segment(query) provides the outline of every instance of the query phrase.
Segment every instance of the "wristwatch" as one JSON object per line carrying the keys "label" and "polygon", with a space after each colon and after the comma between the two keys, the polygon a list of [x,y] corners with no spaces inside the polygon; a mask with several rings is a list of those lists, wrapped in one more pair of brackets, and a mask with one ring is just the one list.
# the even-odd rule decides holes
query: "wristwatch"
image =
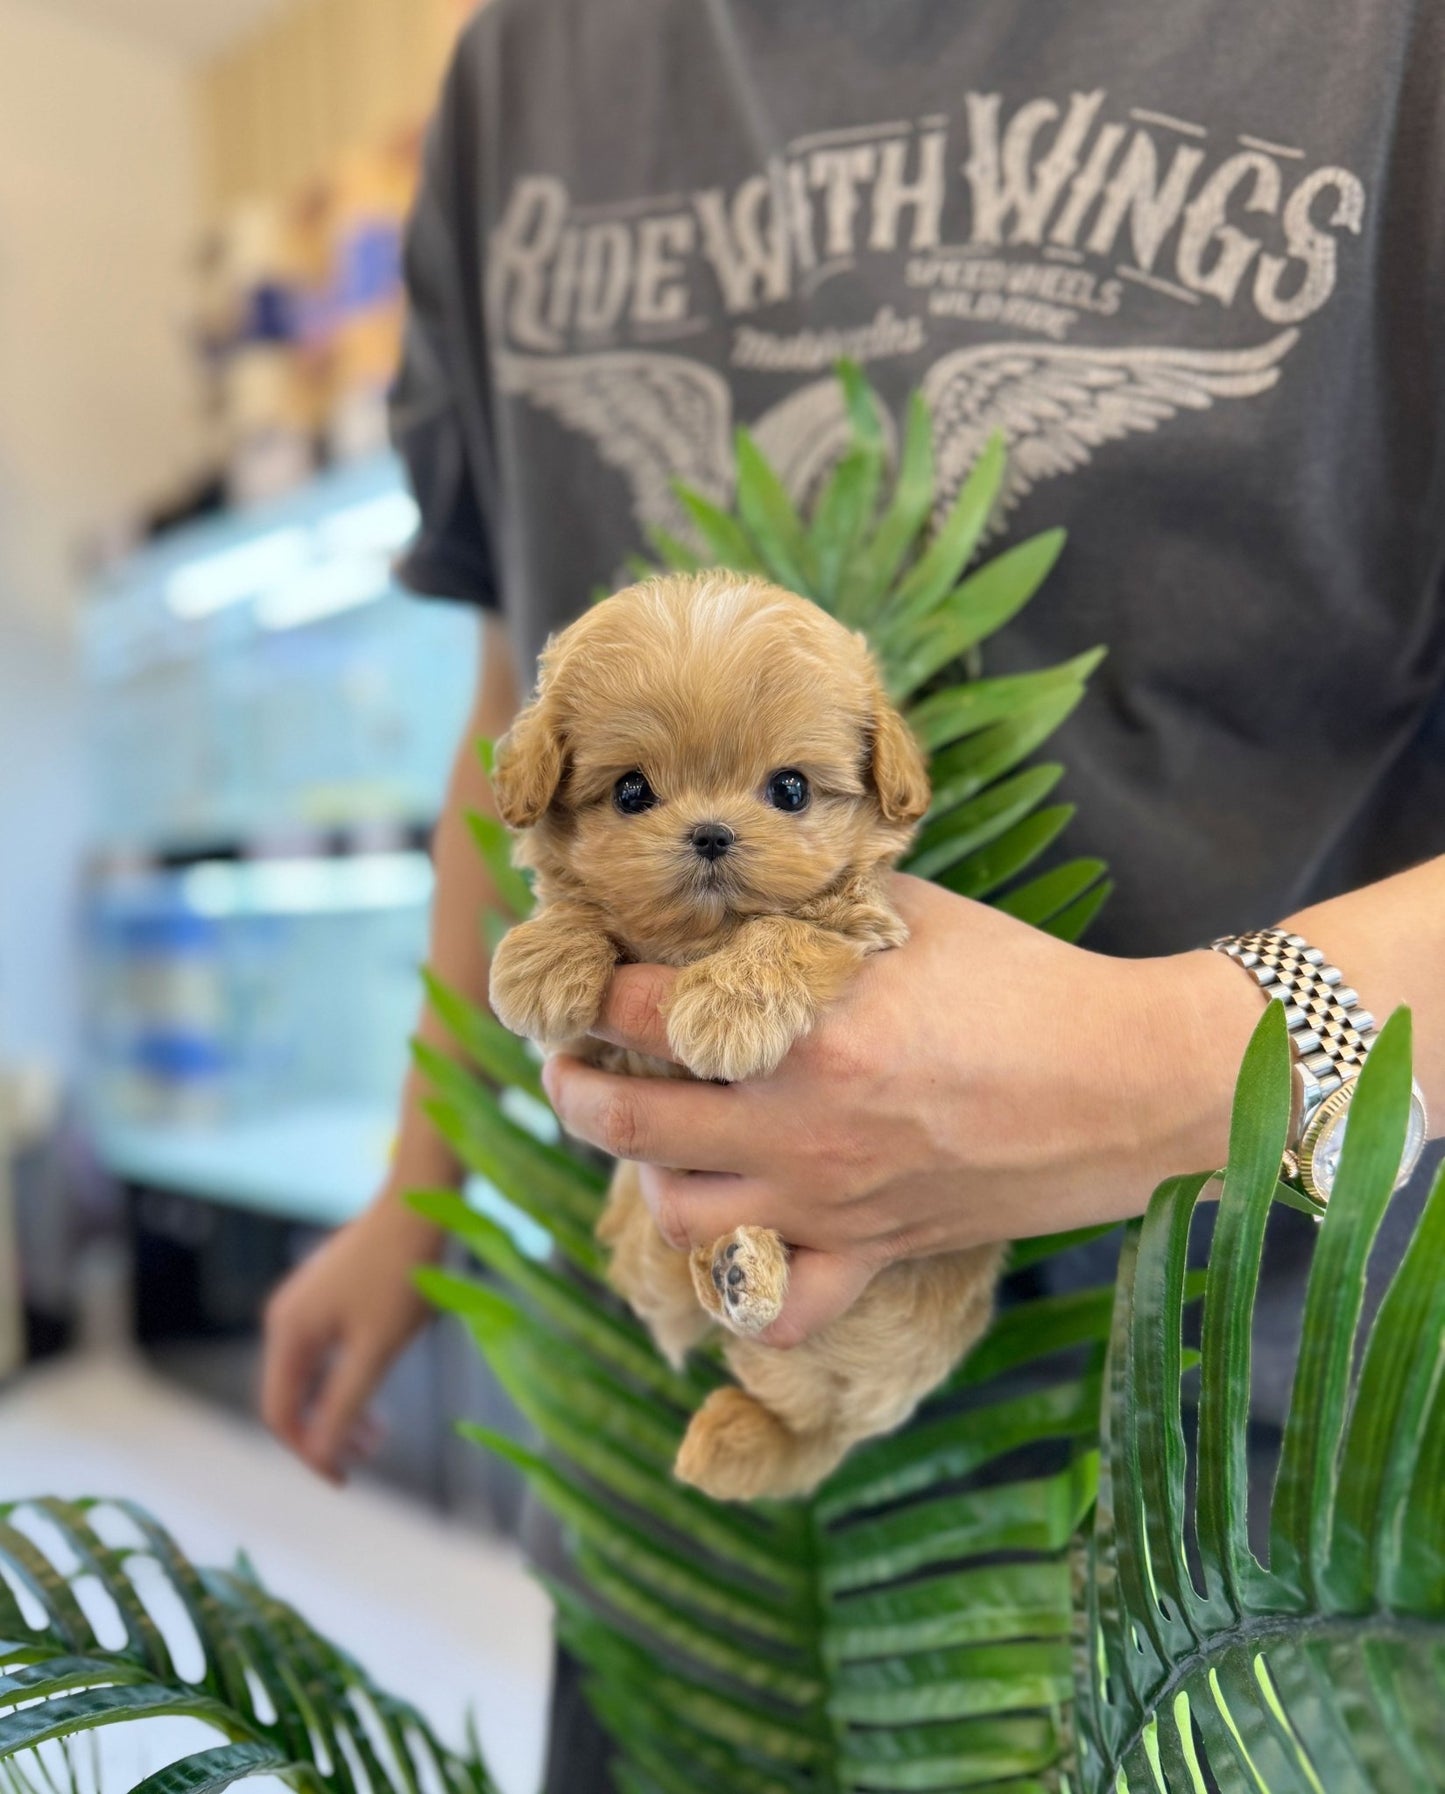
{"label": "wristwatch", "polygon": [[[1333,1187],[1359,1072],[1378,1035],[1374,1017],[1360,1007],[1357,992],[1343,984],[1342,972],[1300,936],[1271,928],[1214,940],[1213,948],[1237,961],[1257,981],[1266,998],[1282,1001],[1294,1055],[1297,1109],[1281,1171],[1282,1180],[1296,1184],[1320,1205],[1327,1202]],[[1404,1150],[1395,1187],[1399,1188],[1413,1172],[1428,1137],[1428,1121],[1423,1094],[1414,1082]]]}

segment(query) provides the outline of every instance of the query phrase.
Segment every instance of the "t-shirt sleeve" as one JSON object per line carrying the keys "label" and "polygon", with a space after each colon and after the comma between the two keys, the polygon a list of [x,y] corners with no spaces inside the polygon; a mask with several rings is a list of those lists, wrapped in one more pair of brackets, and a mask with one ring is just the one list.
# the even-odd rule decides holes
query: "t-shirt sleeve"
{"label": "t-shirt sleeve", "polygon": [[460,600],[494,610],[500,603],[487,521],[478,476],[478,436],[484,427],[481,397],[468,367],[468,326],[460,311],[462,291],[457,209],[460,145],[467,137],[457,113],[464,103],[454,69],[429,135],[421,186],[406,233],[404,268],[407,307],[400,369],[390,395],[390,431],[421,513],[419,527],[395,569],[399,582],[420,595]]}

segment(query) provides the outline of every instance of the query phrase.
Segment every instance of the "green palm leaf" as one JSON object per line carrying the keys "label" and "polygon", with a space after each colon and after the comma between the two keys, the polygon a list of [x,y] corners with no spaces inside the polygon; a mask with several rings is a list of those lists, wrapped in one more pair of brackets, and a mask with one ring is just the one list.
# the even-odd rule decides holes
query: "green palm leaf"
{"label": "green palm leaf", "polygon": [[1076,1713],[1084,1794],[1220,1788],[1306,1794],[1438,1788],[1445,1777],[1445,1616],[1437,1593],[1403,1575],[1409,1556],[1439,1556],[1445,1543],[1437,1480],[1445,1406],[1437,1400],[1445,1354],[1445,1290],[1437,1256],[1445,1242],[1445,1179],[1440,1179],[1360,1354],[1365,1268],[1399,1164],[1410,1092],[1410,1017],[1402,1011],[1387,1024],[1362,1073],[1337,1180],[1311,1268],[1299,1361],[1272,1508],[1268,1564],[1250,1552],[1247,1525],[1251,1329],[1261,1252],[1289,1118],[1291,1070],[1282,1011],[1270,1004],[1251,1045],[1241,1077],[1206,1289],[1195,1442],[1190,1449],[1181,1342],[1183,1267],[1202,1178],[1166,1182],[1123,1254],[1111,1346],[1099,1502],[1090,1551],[1087,1674]]}
{"label": "green palm leaf", "polygon": [[839,617],[848,622],[880,616],[896,575],[910,549],[914,547],[930,515],[934,497],[934,472],[931,416],[920,394],[910,397],[906,420],[904,445],[893,496],[871,539],[861,543],[845,568],[840,581],[837,605]]}
{"label": "green palm leaf", "polygon": [[[264,1589],[247,1570],[197,1570],[156,1522],[129,1504],[48,1500],[0,1506],[0,1784],[19,1790],[54,1789],[57,1745],[63,1776],[78,1793],[88,1778],[73,1741],[108,1725],[131,1724],[156,1743],[175,1734],[149,1728],[158,1720],[183,1716],[206,1725],[217,1741],[174,1761],[162,1759],[136,1786],[135,1794],[210,1794],[257,1775],[278,1776],[296,1789],[365,1794],[368,1787],[418,1794],[425,1784],[453,1794],[496,1794],[478,1758],[443,1748],[419,1713],[379,1689],[361,1668]],[[99,1605],[120,1621],[126,1642],[107,1646],[91,1617]],[[199,1645],[200,1676],[182,1675],[175,1653],[192,1656]]]}
{"label": "green palm leaf", "polygon": [[[1281,1013],[1271,1005],[1244,1062],[1208,1274],[1186,1269],[1190,1230],[1210,1177],[1171,1178],[1125,1238],[1117,1287],[1017,1301],[900,1433],[862,1446],[809,1502],[721,1508],[673,1481],[669,1465],[691,1414],[723,1376],[712,1352],[674,1371],[603,1282],[594,1228],[602,1175],[541,1122],[535,1062],[484,1013],[431,980],[430,997],[461,1058],[417,1047],[437,1125],[492,1192],[547,1232],[549,1263],[455,1193],[418,1193],[414,1203],[467,1248],[479,1274],[424,1271],[420,1287],[467,1328],[515,1404],[528,1440],[471,1427],[471,1437],[519,1468],[568,1531],[579,1586],[555,1589],[559,1634],[586,1666],[588,1699],[612,1738],[624,1794],[855,1794],[967,1789],[979,1794],[1440,1794],[1445,1781],[1445,1180],[1441,1180],[1365,1341],[1358,1338],[1364,1273],[1398,1160],[1409,1081],[1409,1019],[1393,1019],[1366,1065],[1310,1282],[1295,1392],[1262,1565],[1247,1546],[1247,1434],[1252,1326],[1262,1245],[1275,1200],[1304,1203],[1276,1182],[1289,1110],[1289,1066]],[[932,761],[934,801],[911,866],[1065,939],[1077,939],[1111,890],[1101,861],[1084,858],[1022,876],[1057,839],[1073,809],[1049,802],[1061,769],[1024,764],[1079,704],[1098,652],[1028,674],[975,678],[977,645],[1025,604],[1062,545],[1047,534],[964,576],[1002,489],[1003,446],[992,443],[935,534],[931,420],[915,395],[889,494],[876,401],[855,368],[841,372],[856,439],[805,518],[744,433],[734,510],[680,490],[697,543],[655,538],[663,562],[765,572],[867,629]],[[42,1504],[49,1544],[13,1508],[0,1510],[0,1788],[57,1793],[43,1752],[113,1721],[182,1711],[207,1721],[217,1741],[143,1781],[143,1794],[198,1794],[262,1772],[348,1794],[388,1789],[490,1794],[480,1763],[445,1752],[423,1725],[245,1574],[196,1571],[146,1516],[123,1510],[133,1535],[116,1544],[89,1505]],[[183,1683],[131,1564],[155,1562],[203,1646],[203,1678]],[[531,901],[495,823],[473,828],[514,914]],[[104,1650],[75,1591],[82,1576],[109,1592],[126,1643]],[[1109,1229],[1019,1244],[1013,1264],[1030,1268]],[[1184,1309],[1204,1295],[1200,1350],[1185,1346]],[[388,1756],[355,1715],[370,1709]]]}
{"label": "green palm leaf", "polygon": [[[572,1270],[554,1272],[515,1249],[503,1230],[453,1196],[417,1199],[480,1257],[487,1284],[430,1271],[422,1287],[463,1319],[540,1444],[537,1451],[474,1432],[519,1465],[572,1534],[583,1588],[560,1599],[559,1628],[589,1669],[589,1695],[620,1746],[625,1787],[810,1790],[951,1787],[1048,1770],[1064,1749],[1071,1662],[1068,1544],[1093,1500],[1094,1434],[1110,1292],[1081,1305],[1038,1301],[1002,1320],[992,1366],[941,1391],[902,1434],[861,1449],[811,1503],[724,1510],[674,1483],[669,1466],[690,1414],[721,1376],[708,1355],[673,1373],[585,1260],[576,1231],[599,1200],[595,1172],[560,1147],[528,1146],[500,1109],[497,1044],[476,1015],[452,1000],[447,1023],[480,1077],[421,1051],[442,1129],[498,1191],[548,1228]],[[963,657],[1025,604],[1057,556],[1063,538],[1045,535],[963,579],[1000,489],[1004,459],[994,443],[931,542],[924,534],[935,497],[928,411],[914,400],[892,493],[885,496],[878,408],[857,370],[844,369],[845,396],[857,435],[805,519],[745,434],[739,439],[736,513],[679,491],[704,551],[731,568],[761,570],[870,630],[896,690],[927,689],[917,709],[928,745],[951,745],[916,867],[998,889],[1040,853],[1070,812],[1041,807],[1062,769],[1020,767],[1078,703],[1095,656],[1037,675],[960,684]],[[1021,903],[1048,921],[1102,886],[1098,861],[1022,891]],[[999,1480],[999,1464],[1032,1449],[1033,1460]]]}

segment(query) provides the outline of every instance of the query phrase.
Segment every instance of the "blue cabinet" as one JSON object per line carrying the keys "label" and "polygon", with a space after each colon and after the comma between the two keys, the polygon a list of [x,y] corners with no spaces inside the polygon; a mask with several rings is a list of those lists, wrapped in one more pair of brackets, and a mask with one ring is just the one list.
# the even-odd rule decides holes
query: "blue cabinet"
{"label": "blue cabinet", "polygon": [[275,505],[190,526],[136,555],[93,592],[82,622],[89,730],[91,867],[86,889],[87,1093],[101,1154],[121,1176],[329,1224],[366,1201],[385,1167],[391,1121],[418,1001],[432,875],[425,847],[475,688],[479,626],[466,607],[420,601],[397,590],[388,569],[416,521],[396,463],[387,458],[339,470]]}

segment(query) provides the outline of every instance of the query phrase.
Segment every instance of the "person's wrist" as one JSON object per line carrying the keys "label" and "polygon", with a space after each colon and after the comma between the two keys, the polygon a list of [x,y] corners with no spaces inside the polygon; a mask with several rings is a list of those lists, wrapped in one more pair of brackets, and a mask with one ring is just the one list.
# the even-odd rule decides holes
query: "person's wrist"
{"label": "person's wrist", "polygon": [[439,1257],[445,1230],[415,1211],[408,1199],[409,1193],[423,1186],[423,1181],[412,1177],[398,1177],[394,1172],[382,1185],[374,1200],[358,1219],[367,1233],[385,1241],[388,1249],[413,1262],[421,1262]]}
{"label": "person's wrist", "polygon": [[1150,1049],[1157,1074],[1156,1098],[1170,1161],[1163,1169],[1169,1174],[1222,1167],[1226,1159],[1233,1094],[1241,1060],[1261,1012],[1260,997],[1232,962],[1207,949],[1197,949],[1149,962],[1154,982],[1153,1028]]}
{"label": "person's wrist", "polygon": [[419,1190],[458,1189],[465,1174],[458,1158],[421,1109],[422,1087],[414,1069],[404,1088],[398,1132],[389,1169],[370,1211],[394,1234],[409,1244],[416,1256],[435,1257],[440,1249],[442,1230],[415,1212],[408,1200],[410,1193]]}

